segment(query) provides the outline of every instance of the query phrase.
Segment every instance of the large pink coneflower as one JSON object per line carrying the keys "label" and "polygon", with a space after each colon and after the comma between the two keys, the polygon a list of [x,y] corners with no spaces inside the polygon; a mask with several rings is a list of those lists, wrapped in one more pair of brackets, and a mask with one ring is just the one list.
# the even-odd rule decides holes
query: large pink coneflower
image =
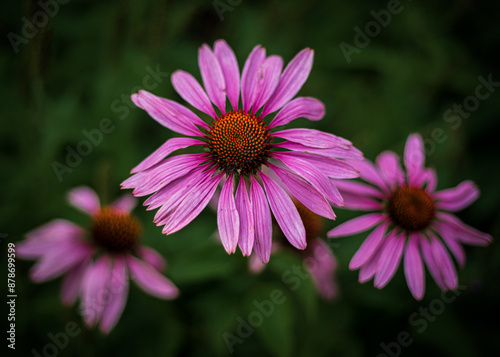
{"label": "large pink coneflower", "polygon": [[376,212],[357,217],[340,225],[328,232],[328,237],[340,237],[359,233],[375,227],[352,258],[349,267],[353,269],[360,269],[359,278],[360,282],[364,282],[374,277],[374,285],[379,288],[384,287],[393,277],[404,254],[404,270],[408,286],[413,296],[419,300],[423,297],[425,289],[424,262],[435,281],[442,290],[455,289],[458,283],[456,270],[449,252],[451,252],[461,267],[465,264],[465,253],[461,244],[479,245],[483,246],[492,242],[492,237],[467,225],[450,212],[458,211],[470,205],[480,195],[477,188],[472,181],[465,181],[454,188],[436,191],[437,179],[435,170],[424,167],[424,150],[422,138],[417,134],[411,134],[407,140],[404,155],[406,174],[399,165],[399,158],[395,153],[388,151],[382,153],[377,157],[375,165],[368,161],[352,163],[360,172],[361,177],[370,185],[357,182],[338,182],[339,188],[345,199],[346,208]]}
{"label": "large pink coneflower", "polygon": [[136,199],[131,195],[125,195],[109,206],[101,207],[99,199],[95,192],[87,187],[78,187],[69,192],[69,202],[75,207],[89,214],[92,218],[91,229],[85,229],[69,221],[61,219],[54,220],[26,234],[26,240],[17,245],[17,255],[22,258],[38,260],[30,272],[31,280],[40,283],[64,275],[61,295],[64,305],[71,305],[81,296],[81,312],[85,322],[89,327],[98,324],[102,332],[107,333],[114,327],[122,313],[127,299],[130,274],[139,287],[150,294],[162,299],[172,299],[178,295],[178,288],[160,273],[165,267],[165,260],[154,250],[139,244],[141,226],[139,221],[129,213],[136,204]]}
{"label": "large pink coneflower", "polygon": [[[300,117],[315,120],[321,119],[325,112],[324,105],[315,98],[299,97],[292,100],[308,77],[312,66],[313,51],[307,48],[301,51],[282,72],[283,60],[278,56],[267,56],[264,48],[256,45],[246,61],[241,76],[235,55],[224,40],[215,41],[213,51],[207,44],[200,47],[198,60],[204,89],[190,73],[176,71],[172,76],[172,84],[181,97],[195,108],[211,117],[210,123],[206,123],[189,109],[173,101],[155,96],[145,91],[132,95],[133,102],[164,126],[180,134],[190,136],[170,139],[131,171],[136,174],[122,183],[123,188],[133,188],[136,196],[153,195],[144,202],[151,209],[159,208],[154,221],[163,227],[163,233],[171,234],[186,226],[201,212],[211,199],[219,184],[222,184],[217,215],[219,234],[224,247],[228,253],[233,253],[238,245],[244,255],[249,256],[254,248],[261,261],[268,262],[271,251],[271,211],[288,240],[297,249],[306,249],[305,229],[292,200],[276,182],[260,170],[264,166],[270,167],[298,200],[315,213],[331,219],[335,217],[330,204],[343,205],[343,200],[331,178],[351,178],[359,176],[357,171],[342,159],[361,159],[362,155],[348,140],[313,129],[275,129]],[[189,147],[198,147],[202,153],[170,156],[174,151]],[[279,110],[275,116],[270,115]]]}

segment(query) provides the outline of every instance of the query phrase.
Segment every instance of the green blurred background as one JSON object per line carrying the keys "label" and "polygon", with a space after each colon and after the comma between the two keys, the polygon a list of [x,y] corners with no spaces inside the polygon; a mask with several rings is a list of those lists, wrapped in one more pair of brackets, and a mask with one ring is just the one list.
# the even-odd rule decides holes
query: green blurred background
{"label": "green blurred background", "polygon": [[[1,183],[0,233],[9,235],[1,239],[3,270],[6,276],[6,243],[19,241],[26,232],[58,216],[86,225],[89,219],[66,204],[65,195],[70,188],[84,184],[94,187],[107,203],[121,193],[118,187],[133,167],[173,135],[128,101],[130,94],[141,87],[148,68],[170,73],[181,68],[200,78],[197,62],[197,47],[223,37],[233,48],[241,67],[254,45],[262,44],[269,54],[280,54],[287,63],[303,47],[315,49],[314,69],[299,95],[315,96],[324,102],[328,112],[321,122],[295,121],[293,125],[321,129],[348,138],[372,160],[386,148],[401,154],[408,134],[419,131],[426,140],[427,164],[438,169],[440,188],[453,187],[467,178],[475,181],[483,193],[478,201],[457,215],[472,226],[499,238],[499,204],[498,129],[500,93],[496,88],[457,124],[456,119],[446,121],[445,113],[475,93],[479,76],[500,82],[500,67],[496,50],[500,44],[499,7],[492,1],[459,0],[438,2],[402,1],[386,25],[347,61],[339,44],[344,42],[354,47],[355,26],[363,30],[389,3],[365,1],[252,1],[248,0],[188,1],[65,1],[34,37],[13,46],[7,34],[23,35],[23,16],[30,21],[40,8],[36,1],[17,2],[3,7],[0,17],[2,40],[0,59],[1,83],[0,179]],[[357,281],[357,272],[348,271],[348,262],[361,243],[364,235],[330,241],[339,262],[340,297],[333,304],[319,299],[310,279],[303,280],[295,292],[282,279],[283,273],[302,260],[286,250],[275,255],[262,275],[249,274],[246,260],[238,253],[229,257],[211,234],[216,230],[215,214],[207,209],[187,228],[167,238],[152,222],[154,213],[139,207],[134,211],[144,224],[143,242],[161,252],[169,261],[167,274],[183,293],[176,301],[164,302],[143,293],[133,283],[123,317],[107,337],[94,330],[86,330],[76,307],[65,309],[59,299],[60,279],[36,286],[26,278],[32,263],[17,259],[17,354],[28,357],[51,342],[47,334],[61,332],[73,320],[82,330],[57,356],[168,356],[172,355],[221,356],[230,354],[222,336],[226,332],[237,335],[238,317],[245,319],[255,309],[253,302],[267,300],[274,289],[282,290],[286,299],[243,343],[234,345],[234,356],[375,356],[385,353],[380,344],[394,342],[401,331],[409,332],[412,343],[401,350],[401,356],[494,356],[500,331],[493,314],[499,314],[500,251],[497,240],[488,248],[467,247],[467,264],[459,273],[459,282],[466,289],[421,331],[409,322],[410,315],[439,301],[442,294],[428,275],[426,297],[419,303],[410,296],[401,268],[383,291]],[[64,165],[68,146],[74,148],[85,138],[83,131],[98,128],[103,117],[112,120],[114,130],[59,181],[52,165],[56,161]],[[167,77],[161,75],[153,94],[181,101]],[[328,230],[356,214],[336,209],[337,222],[327,222]]]}

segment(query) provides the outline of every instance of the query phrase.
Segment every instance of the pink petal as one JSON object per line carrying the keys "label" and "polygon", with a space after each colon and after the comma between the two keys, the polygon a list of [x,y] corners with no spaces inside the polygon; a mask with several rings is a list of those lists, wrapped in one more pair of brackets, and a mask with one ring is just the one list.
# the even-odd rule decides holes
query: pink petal
{"label": "pink petal", "polygon": [[304,145],[309,147],[316,148],[329,148],[342,147],[346,149],[352,144],[343,138],[321,131],[313,129],[286,129],[273,133],[273,136],[284,139]]}
{"label": "pink petal", "polygon": [[349,269],[354,270],[359,268],[368,262],[374,255],[377,250],[381,245],[387,229],[389,225],[389,221],[386,221],[376,227],[368,236],[354,255],[349,264]]}
{"label": "pink petal", "polygon": [[309,97],[299,97],[294,99],[285,105],[272,120],[269,125],[270,128],[285,125],[298,118],[304,118],[315,121],[322,119],[325,113],[325,107],[323,103],[315,98]]}
{"label": "pink petal", "polygon": [[213,107],[207,95],[201,86],[195,78],[190,74],[184,71],[178,70],[172,74],[171,80],[173,85],[175,89],[182,98],[187,102],[197,109],[213,117],[213,118],[217,117]]}
{"label": "pink petal", "polygon": [[360,177],[364,180],[374,185],[383,191],[387,195],[389,195],[389,191],[387,186],[384,180],[380,175],[378,171],[375,167],[371,162],[367,160],[361,161],[350,161],[351,165],[360,172]]}
{"label": "pink petal", "polygon": [[[345,208],[353,210],[376,211],[381,211],[385,208],[381,202],[376,200],[369,197],[364,196],[345,192],[342,195]],[[335,182],[337,185],[338,181]]]}
{"label": "pink petal", "polygon": [[438,202],[436,202],[436,207],[439,209],[451,211],[458,211],[468,206],[473,202],[479,197],[479,191],[476,185],[471,181],[465,181],[460,183],[457,187],[439,191],[435,192],[433,196]]}
{"label": "pink petal", "polygon": [[343,201],[342,197],[335,186],[322,171],[306,161],[286,154],[282,152],[273,152],[272,157],[283,162],[291,171],[296,173],[307,181],[317,190],[330,201],[339,206],[343,206]]}
{"label": "pink petal", "polygon": [[426,237],[422,235],[417,233],[423,258],[426,265],[431,275],[441,290],[447,290],[448,288],[444,282],[443,277],[440,270],[441,269],[436,260],[431,248],[431,245]]}
{"label": "pink petal", "polygon": [[98,197],[94,190],[89,187],[85,186],[80,186],[69,191],[67,198],[71,205],[90,215],[93,215],[99,212],[100,208],[100,202]]}
{"label": "pink petal", "polygon": [[376,250],[378,251],[368,260],[368,262],[361,266],[359,273],[359,277],[358,280],[361,284],[371,279],[375,274],[377,270],[378,260],[379,262],[380,256],[380,248]]}
{"label": "pink petal", "polygon": [[336,184],[341,194],[349,193],[370,198],[384,199],[385,195],[378,189],[370,185],[355,181],[339,180],[335,180],[335,184]]}
{"label": "pink petal", "polygon": [[397,235],[394,233],[387,236],[383,249],[380,254],[380,258],[378,262],[377,271],[375,275],[374,285],[381,290],[393,277],[400,263],[406,239],[404,233]]}
{"label": "pink petal", "polygon": [[225,113],[225,105],[226,99],[225,90],[226,92],[225,80],[222,69],[217,58],[208,46],[205,43],[199,50],[198,60],[203,83],[210,100],[216,105],[223,114]]}
{"label": "pink petal", "polygon": [[161,231],[166,234],[171,234],[181,229],[191,222],[206,206],[212,197],[221,177],[220,176],[210,177],[205,184],[201,185],[198,190],[193,191],[185,197],[185,198],[174,210],[169,218],[165,223],[165,228]]}
{"label": "pink petal", "polygon": [[314,165],[326,174],[328,177],[338,179],[356,178],[359,177],[359,172],[353,166],[346,162],[342,160],[326,157],[320,155],[308,153],[300,152],[284,152],[283,155],[287,155],[295,157],[300,158]]}
{"label": "pink petal", "polygon": [[203,141],[191,138],[184,138],[181,137],[177,138],[173,138],[168,140],[155,151],[145,159],[138,165],[131,170],[131,173],[136,173],[150,168],[157,164],[166,157],[170,155],[172,152],[192,146],[201,145],[206,145]]}
{"label": "pink petal", "polygon": [[238,244],[244,256],[250,256],[254,245],[255,233],[255,224],[252,205],[248,196],[244,178],[240,176],[240,179],[236,194],[236,208],[237,208],[240,220],[240,227]]}
{"label": "pink petal", "polygon": [[259,45],[252,50],[245,63],[242,74],[241,81],[241,90],[243,110],[245,112],[249,112],[250,107],[252,106],[255,95],[257,85],[257,81],[262,64],[265,59],[266,50]]}
{"label": "pink petal", "polygon": [[307,48],[297,54],[290,62],[285,69],[282,75],[278,86],[269,100],[266,104],[262,113],[262,117],[279,109],[285,105],[295,96],[307,79],[312,67],[314,51],[308,48]]}
{"label": "pink petal", "polygon": [[405,180],[405,176],[403,171],[400,166],[398,156],[394,153],[390,151],[385,151],[378,155],[376,162],[377,167],[381,177],[384,179],[387,186],[388,187],[393,190],[398,187],[404,184]]}
{"label": "pink petal", "polygon": [[127,258],[127,263],[132,277],[139,287],[149,294],[162,299],[173,299],[177,297],[179,293],[178,289],[173,283],[158,272],[158,271],[148,264],[130,255]]}
{"label": "pink petal", "polygon": [[350,220],[339,225],[328,232],[327,236],[331,238],[335,238],[360,233],[367,230],[381,222],[385,219],[387,219],[387,215],[382,213],[370,213]]}
{"label": "pink petal", "polygon": [[141,246],[138,250],[138,254],[141,258],[152,266],[157,270],[160,272],[164,271],[166,266],[166,262],[162,255],[160,254],[155,250],[151,248],[143,246]]}
{"label": "pink petal", "polygon": [[437,184],[437,176],[435,170],[430,168],[426,168],[428,169],[424,169],[425,175],[424,173],[425,179],[427,183],[426,188],[427,192],[432,193],[435,191]]}
{"label": "pink petal", "polygon": [[261,261],[259,257],[255,254],[251,254],[253,255],[250,255],[248,265],[249,263],[249,270],[251,273],[258,274],[264,270],[266,266],[266,264],[262,262]]}
{"label": "pink petal", "polygon": [[335,276],[337,268],[337,262],[335,257],[326,242],[318,238],[313,240],[307,250],[309,258],[314,259],[315,264],[306,265],[310,273],[314,283],[318,291],[323,298],[327,300],[333,300],[338,294],[338,288]]}
{"label": "pink petal", "polygon": [[176,179],[184,176],[197,169],[202,162],[206,161],[206,158],[204,154],[186,154],[172,157],[166,159],[161,163],[150,169],[134,174],[137,176],[137,180],[128,179],[122,183],[122,188],[134,188],[133,194],[136,196],[143,196],[158,191],[165,186]]}
{"label": "pink petal", "polygon": [[458,282],[457,274],[450,256],[443,244],[432,234],[428,233],[431,240],[431,248],[433,256],[442,277],[444,285],[449,289],[452,290],[456,289]]}
{"label": "pink petal", "polygon": [[477,230],[474,228],[464,223],[459,219],[455,216],[451,214],[443,212],[437,212],[436,217],[443,222],[438,221],[435,226],[437,231],[442,233],[443,231],[448,230],[454,233],[457,238],[462,242],[467,244],[484,246],[490,244],[493,239],[490,235]]}
{"label": "pink petal", "polygon": [[30,273],[30,276],[33,281],[40,283],[54,278],[65,273],[85,260],[91,255],[93,250],[87,243],[80,242],[72,243],[60,243],[58,247],[46,252],[41,258],[33,267]]}
{"label": "pink petal", "polygon": [[233,177],[231,174],[223,186],[220,195],[217,216],[218,229],[222,244],[228,254],[234,253],[238,243],[240,227],[240,221],[234,195],[234,182]]}
{"label": "pink petal", "polygon": [[256,81],[255,94],[252,106],[252,111],[255,112],[266,103],[266,102],[273,93],[278,85],[283,65],[283,61],[281,57],[277,56],[270,56],[264,60],[264,61],[259,69]]}
{"label": "pink petal", "polygon": [[83,280],[83,277],[89,264],[89,259],[85,259],[79,264],[68,271],[64,278],[62,285],[61,294],[61,298],[64,305],[69,306],[73,304],[78,296],[80,292]]}
{"label": "pink petal", "polygon": [[160,124],[171,130],[184,135],[193,136],[200,136],[202,135],[197,126],[204,128],[208,128],[207,124],[205,123],[196,115],[190,110],[184,106],[174,101],[156,96],[144,90],[140,90],[138,94],[133,94],[131,97],[132,101],[139,107],[143,109],[155,120]]}
{"label": "pink petal", "polygon": [[404,161],[408,176],[408,184],[415,186],[420,186],[425,178],[425,172],[423,167],[425,159],[423,140],[419,134],[411,134],[408,138],[406,142],[404,153]]}
{"label": "pink petal", "polygon": [[262,188],[252,175],[250,175],[250,198],[254,212],[255,226],[255,236],[254,249],[261,262],[266,263],[269,261],[272,243],[272,225],[270,209]]}
{"label": "pink petal", "polygon": [[87,326],[91,327],[100,320],[103,310],[109,302],[109,284],[111,276],[111,264],[108,256],[104,255],[93,264],[88,265],[87,269],[84,275],[82,283],[82,291],[81,312]]}
{"label": "pink petal", "polygon": [[446,230],[439,231],[439,233],[447,246],[454,256],[458,263],[461,268],[465,265],[466,256],[465,253],[464,249],[461,244],[457,241],[454,235],[450,231],[445,229]]}
{"label": "pink petal", "polygon": [[103,311],[100,326],[100,330],[105,334],[109,333],[118,321],[124,309],[127,298],[129,285],[125,260],[123,256],[119,255],[115,257],[108,286],[109,290],[109,295],[107,303]]}
{"label": "pink petal", "polygon": [[421,256],[419,251],[418,236],[412,233],[411,233],[406,247],[404,259],[404,268],[406,280],[409,288],[413,296],[417,300],[421,300],[424,294],[425,288],[425,283],[424,270]]}
{"label": "pink petal", "polygon": [[238,104],[240,88],[240,78],[238,64],[235,56],[232,50],[224,40],[217,40],[214,45],[214,53],[218,60],[222,70],[225,80],[226,94],[229,99],[234,110],[238,110]]}
{"label": "pink petal", "polygon": [[262,173],[260,174],[268,200],[270,207],[284,235],[293,246],[299,249],[305,249],[307,245],[304,225],[296,208],[289,196],[288,196],[284,190],[268,177]]}
{"label": "pink petal", "polygon": [[134,209],[137,204],[137,200],[134,196],[129,194],[125,194],[120,197],[111,204],[111,208],[112,207],[116,210],[129,213]]}
{"label": "pink petal", "polygon": [[297,175],[287,170],[282,169],[274,165],[269,164],[279,178],[290,192],[294,196],[311,211],[321,216],[331,219],[335,219],[335,215],[330,205],[323,195],[306,181]]}
{"label": "pink petal", "polygon": [[329,148],[325,149],[319,148],[313,148],[297,143],[289,141],[282,142],[273,144],[275,148],[276,147],[283,148],[299,152],[303,152],[320,155],[326,157],[354,160],[364,160],[363,154],[359,150],[352,146],[344,147]]}
{"label": "pink petal", "polygon": [[27,239],[16,244],[16,253],[18,257],[25,259],[34,259],[42,256],[47,253],[56,249],[62,244],[80,241],[84,234],[84,229],[69,221],[61,219],[56,219],[45,224],[25,234]]}

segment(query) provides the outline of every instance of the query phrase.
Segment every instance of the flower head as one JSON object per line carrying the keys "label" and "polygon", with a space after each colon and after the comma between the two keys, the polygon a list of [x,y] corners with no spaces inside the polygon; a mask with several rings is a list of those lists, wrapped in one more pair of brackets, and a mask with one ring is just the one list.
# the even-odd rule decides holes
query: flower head
{"label": "flower head", "polygon": [[90,229],[85,229],[69,221],[60,219],[54,220],[26,234],[26,240],[18,244],[17,251],[19,257],[38,260],[30,272],[31,280],[40,283],[64,275],[61,295],[63,304],[72,305],[80,295],[81,299],[81,310],[85,322],[89,327],[99,323],[101,331],[107,333],[115,326],[124,308],[128,293],[128,278],[129,272],[137,285],[150,294],[163,299],[172,299],[178,295],[178,289],[160,273],[165,267],[165,260],[154,250],[141,245],[139,241],[141,229],[140,223],[130,212],[136,204],[136,199],[130,195],[125,195],[109,206],[101,207],[99,199],[95,192],[87,187],[79,187],[70,191],[68,196],[70,204],[91,216],[92,222]]}
{"label": "flower head", "polygon": [[463,266],[465,262],[465,253],[461,244],[486,245],[491,242],[492,237],[467,225],[450,212],[458,211],[470,205],[480,195],[477,188],[472,181],[465,181],[454,188],[436,191],[437,179],[435,170],[424,167],[424,152],[422,138],[417,134],[411,134],[407,140],[404,155],[405,173],[401,168],[396,154],[389,151],[381,153],[377,158],[375,165],[368,161],[352,163],[360,172],[361,178],[370,184],[355,182],[338,182],[339,190],[343,194],[346,208],[370,211],[379,211],[355,218],[336,227],[326,234],[330,237],[340,237],[362,232],[375,227],[352,258],[349,269],[360,269],[359,280],[364,282],[374,277],[375,287],[382,288],[392,279],[404,254],[404,270],[408,286],[413,296],[419,300],[423,297],[425,289],[424,262],[437,284],[442,290],[455,289],[458,283],[457,274],[449,252],[453,254],[459,265]]}
{"label": "flower head", "polygon": [[[324,105],[315,98],[301,97],[293,99],[306,80],[312,67],[313,51],[307,48],[298,53],[283,71],[283,59],[278,56],[267,56],[264,48],[256,46],[246,60],[241,76],[235,55],[224,40],[215,41],[213,50],[205,44],[200,48],[198,59],[204,89],[192,75],[180,70],[172,74],[172,84],[181,97],[193,107],[209,116],[211,120],[208,124],[188,108],[173,101],[155,96],[145,91],[132,95],[133,102],[161,124],[178,133],[189,137],[172,138],[132,170],[133,176],[122,183],[123,188],[133,188],[136,196],[152,195],[144,202],[151,209],[159,208],[155,218],[156,225],[164,226],[163,233],[172,234],[191,222],[209,203],[218,186],[222,185],[217,213],[218,230],[224,247],[228,253],[233,253],[238,245],[244,255],[250,255],[254,249],[261,261],[267,262],[271,253],[272,238],[271,211],[289,242],[298,249],[306,249],[306,233],[298,212],[291,199],[274,179],[263,173],[262,168],[270,168],[299,201],[315,213],[331,219],[336,218],[330,204],[342,206],[343,201],[332,179],[359,177],[358,172],[343,159],[361,159],[362,155],[349,141],[334,135],[311,129],[275,129],[300,117],[319,121],[325,114]],[[170,156],[174,151],[193,146],[205,150],[201,153]]]}

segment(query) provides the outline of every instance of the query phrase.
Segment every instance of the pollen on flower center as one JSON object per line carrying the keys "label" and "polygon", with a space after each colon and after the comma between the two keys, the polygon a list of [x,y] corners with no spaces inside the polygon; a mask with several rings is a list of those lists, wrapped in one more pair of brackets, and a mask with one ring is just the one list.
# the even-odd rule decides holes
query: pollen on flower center
{"label": "pollen on flower center", "polygon": [[427,227],[431,222],[435,214],[435,208],[434,201],[423,188],[404,186],[399,188],[393,193],[388,202],[388,211],[392,219],[403,228],[409,231],[418,231]]}
{"label": "pollen on flower center", "polygon": [[95,243],[113,252],[118,252],[130,250],[134,248],[138,242],[141,230],[141,226],[138,220],[127,212],[118,211],[115,209],[108,207],[104,207],[94,218],[91,229],[92,237]]}
{"label": "pollen on flower center", "polygon": [[243,111],[233,111],[227,113],[214,121],[213,125],[207,135],[207,145],[212,159],[216,164],[220,170],[227,172],[234,172],[246,174],[251,173],[260,167],[267,160],[271,146],[271,139],[269,130],[264,122],[260,119],[242,112]]}

